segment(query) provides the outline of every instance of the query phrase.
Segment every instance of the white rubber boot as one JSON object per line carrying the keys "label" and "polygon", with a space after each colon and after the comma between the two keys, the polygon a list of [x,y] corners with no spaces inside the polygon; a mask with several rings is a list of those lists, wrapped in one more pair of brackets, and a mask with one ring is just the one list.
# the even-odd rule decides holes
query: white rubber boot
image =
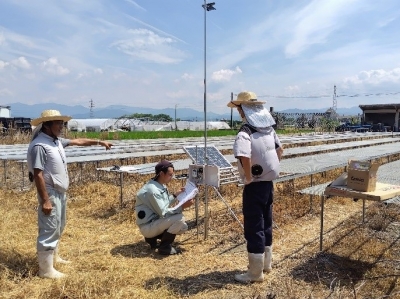
{"label": "white rubber boot", "polygon": [[272,245],[270,246],[266,246],[265,249],[265,253],[264,266],[263,271],[266,273],[268,273],[272,271]]}
{"label": "white rubber boot", "polygon": [[70,264],[71,262],[72,261],[64,260],[59,254],[59,245],[57,245],[54,251],[54,259],[55,263],[66,264]]}
{"label": "white rubber boot", "polygon": [[54,269],[53,266],[54,250],[50,250],[46,251],[38,251],[39,272],[39,277],[46,278],[56,279],[61,278],[65,276],[64,274]]}
{"label": "white rubber boot", "polygon": [[239,282],[245,283],[254,282],[262,282],[264,278],[263,272],[264,264],[264,253],[260,254],[248,253],[249,264],[247,272],[243,274],[239,274],[235,275],[235,280]]}

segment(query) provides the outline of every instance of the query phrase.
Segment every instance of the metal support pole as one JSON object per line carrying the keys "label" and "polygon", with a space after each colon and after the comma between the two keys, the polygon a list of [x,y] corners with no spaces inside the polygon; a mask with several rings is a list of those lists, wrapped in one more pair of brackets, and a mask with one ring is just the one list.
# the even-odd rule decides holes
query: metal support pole
{"label": "metal support pole", "polygon": [[123,199],[123,173],[121,170],[120,175],[120,206],[122,209]]}
{"label": "metal support pole", "polygon": [[323,235],[324,217],[324,207],[325,197],[323,194],[321,197],[321,204],[320,221],[320,251],[322,251],[323,241]]}
{"label": "metal support pole", "polygon": [[207,114],[206,91],[206,37],[206,21],[207,5],[206,0],[204,0],[204,7],[203,5],[204,11],[204,83],[203,81],[204,87],[204,158],[203,165],[204,163],[203,174],[204,187],[205,197],[205,219],[204,223],[205,227],[204,234],[204,239],[207,239],[208,235],[208,216],[209,218],[208,209],[208,193],[207,186],[205,182],[206,174],[206,169],[205,165],[207,164]]}
{"label": "metal support pole", "polygon": [[[197,237],[199,237],[199,197],[198,193],[195,197],[195,213],[196,221],[197,233]],[[199,163],[198,162],[198,149],[196,144],[195,151],[195,164]]]}
{"label": "metal support pole", "polygon": [[207,105],[206,96],[207,92],[206,83],[206,45],[206,19],[207,11],[216,9],[212,6],[216,3],[206,3],[206,0],[204,0],[204,4],[202,6],[204,10],[204,159],[203,164],[204,166],[203,171],[203,175],[205,194],[205,225],[204,238],[207,239],[208,235],[208,222],[209,218],[208,207],[208,187],[205,182],[207,176],[206,171],[206,167],[204,167],[208,164],[207,157]]}
{"label": "metal support pole", "polygon": [[6,164],[6,160],[3,160],[4,175],[4,186],[8,185],[7,184],[7,173]]}
{"label": "metal support pole", "polygon": [[96,161],[96,180],[99,181],[99,171],[97,170],[99,167],[99,161]]}
{"label": "metal support pole", "polygon": [[242,228],[244,231],[244,227],[243,225],[237,217],[236,215],[228,204],[224,199],[220,193],[219,192],[218,190],[215,186],[213,187],[215,191],[219,197],[223,202],[227,208],[229,212],[233,217],[239,224]]}
{"label": "metal support pole", "polygon": [[[313,209],[313,196],[314,195],[310,194],[310,213],[312,213]],[[310,185],[312,188],[313,184],[313,176],[311,173],[310,180]]]}
{"label": "metal support pole", "polygon": [[362,207],[363,205],[362,210],[363,208],[362,213],[362,222],[364,225],[365,221],[365,204],[366,200],[364,199],[363,198]]}
{"label": "metal support pole", "polygon": [[21,190],[24,190],[24,176],[25,178],[24,169],[24,162],[21,162],[22,179],[22,185]]}

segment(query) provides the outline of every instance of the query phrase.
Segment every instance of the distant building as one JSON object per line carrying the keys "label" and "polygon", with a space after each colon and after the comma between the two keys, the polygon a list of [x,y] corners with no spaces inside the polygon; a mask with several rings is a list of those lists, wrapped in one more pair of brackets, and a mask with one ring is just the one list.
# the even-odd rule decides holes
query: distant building
{"label": "distant building", "polygon": [[381,124],[386,127],[390,127],[394,131],[399,132],[399,116],[400,104],[395,103],[393,104],[382,104],[362,105],[358,105],[363,112],[363,119],[365,124]]}
{"label": "distant building", "polygon": [[328,118],[331,119],[335,119],[337,120],[339,116],[336,111],[332,108],[328,108],[330,109],[327,109],[325,113]]}
{"label": "distant building", "polygon": [[11,117],[11,111],[10,106],[1,106],[0,104],[0,133],[4,133],[9,131],[13,129],[14,130],[16,130],[26,132],[30,132],[32,129],[30,123],[31,119],[30,118],[18,117]]}
{"label": "distant building", "polygon": [[10,118],[11,116],[11,111],[10,106],[1,106],[0,104],[0,117],[6,118]]}

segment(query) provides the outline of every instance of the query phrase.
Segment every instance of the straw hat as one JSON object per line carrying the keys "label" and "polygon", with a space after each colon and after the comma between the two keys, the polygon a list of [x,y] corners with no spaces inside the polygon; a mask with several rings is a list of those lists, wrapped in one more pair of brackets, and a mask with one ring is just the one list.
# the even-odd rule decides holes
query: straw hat
{"label": "straw hat", "polygon": [[234,108],[238,106],[243,104],[250,105],[265,104],[265,102],[263,101],[259,101],[257,100],[257,96],[254,92],[244,91],[245,92],[241,92],[237,95],[237,99],[228,103],[227,106],[231,108]]}
{"label": "straw hat", "polygon": [[40,114],[42,115],[38,118],[31,120],[31,125],[33,126],[37,126],[42,123],[44,122],[56,120],[61,120],[65,122],[69,121],[72,117],[68,116],[64,116],[57,110],[45,110]]}

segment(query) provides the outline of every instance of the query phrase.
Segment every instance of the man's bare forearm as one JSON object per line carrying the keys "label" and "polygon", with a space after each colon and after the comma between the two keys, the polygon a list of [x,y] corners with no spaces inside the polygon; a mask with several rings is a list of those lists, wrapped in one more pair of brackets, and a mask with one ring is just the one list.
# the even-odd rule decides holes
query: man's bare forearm
{"label": "man's bare forearm", "polygon": [[244,171],[246,181],[250,182],[252,180],[251,169],[251,162],[250,158],[244,157],[239,157],[242,165],[242,167]]}

